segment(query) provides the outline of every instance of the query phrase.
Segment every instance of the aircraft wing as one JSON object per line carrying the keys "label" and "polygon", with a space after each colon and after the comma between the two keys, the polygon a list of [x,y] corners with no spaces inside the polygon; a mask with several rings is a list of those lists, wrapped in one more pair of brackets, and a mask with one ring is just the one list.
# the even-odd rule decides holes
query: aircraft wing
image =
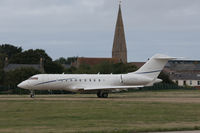
{"label": "aircraft wing", "polygon": [[96,86],[98,87],[84,87],[85,92],[86,91],[95,90],[107,90],[120,89],[125,89],[136,88],[145,87],[143,86],[98,86],[100,87]]}

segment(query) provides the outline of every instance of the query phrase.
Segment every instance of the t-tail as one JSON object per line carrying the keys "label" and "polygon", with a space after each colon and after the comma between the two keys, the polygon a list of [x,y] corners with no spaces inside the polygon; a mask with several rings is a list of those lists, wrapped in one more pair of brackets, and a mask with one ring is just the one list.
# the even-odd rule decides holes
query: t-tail
{"label": "t-tail", "polygon": [[176,59],[175,57],[171,57],[166,55],[158,54],[155,55],[148,60],[140,69],[135,72],[132,73],[136,74],[140,74],[148,77],[153,79],[157,79],[158,76],[168,61],[171,60]]}

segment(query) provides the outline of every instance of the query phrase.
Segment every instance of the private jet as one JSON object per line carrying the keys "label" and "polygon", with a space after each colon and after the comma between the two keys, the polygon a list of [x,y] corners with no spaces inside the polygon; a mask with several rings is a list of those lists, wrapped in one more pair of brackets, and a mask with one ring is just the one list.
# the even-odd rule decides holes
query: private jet
{"label": "private jet", "polygon": [[147,61],[139,70],[125,74],[41,74],[35,75],[17,85],[20,88],[31,90],[30,97],[34,97],[34,90],[64,90],[74,92],[81,92],[94,91],[97,93],[97,97],[102,98],[106,98],[108,97],[108,93],[114,90],[134,89],[147,86],[151,86],[155,83],[163,82],[162,81],[162,80],[157,78],[159,77],[158,76],[168,61],[169,60],[177,59],[176,58],[165,55],[160,54],[156,54]]}

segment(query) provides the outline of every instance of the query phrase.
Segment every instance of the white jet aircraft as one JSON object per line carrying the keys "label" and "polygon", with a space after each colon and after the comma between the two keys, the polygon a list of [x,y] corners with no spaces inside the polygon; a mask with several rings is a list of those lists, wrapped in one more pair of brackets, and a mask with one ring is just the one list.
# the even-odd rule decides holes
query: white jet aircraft
{"label": "white jet aircraft", "polygon": [[147,86],[151,86],[155,83],[163,82],[162,81],[162,80],[157,78],[160,73],[165,65],[170,60],[177,59],[175,58],[160,54],[156,54],[151,58],[138,70],[137,71],[125,74],[41,74],[35,75],[24,81],[19,84],[18,87],[25,89],[27,89],[31,91],[31,97],[34,97],[34,90],[65,90],[73,92],[86,91],[93,91],[97,92],[97,96],[100,98],[106,98],[108,97],[108,93],[112,90],[126,89],[133,88],[137,88]]}

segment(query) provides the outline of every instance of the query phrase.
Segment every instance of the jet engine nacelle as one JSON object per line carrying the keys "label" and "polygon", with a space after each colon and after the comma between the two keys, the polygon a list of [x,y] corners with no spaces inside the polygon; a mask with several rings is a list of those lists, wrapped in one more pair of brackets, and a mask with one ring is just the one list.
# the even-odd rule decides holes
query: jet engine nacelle
{"label": "jet engine nacelle", "polygon": [[129,85],[139,85],[144,84],[142,85],[147,84],[153,81],[154,80],[150,78],[142,75],[134,74],[125,74],[127,75],[122,75],[122,80],[124,84]]}

